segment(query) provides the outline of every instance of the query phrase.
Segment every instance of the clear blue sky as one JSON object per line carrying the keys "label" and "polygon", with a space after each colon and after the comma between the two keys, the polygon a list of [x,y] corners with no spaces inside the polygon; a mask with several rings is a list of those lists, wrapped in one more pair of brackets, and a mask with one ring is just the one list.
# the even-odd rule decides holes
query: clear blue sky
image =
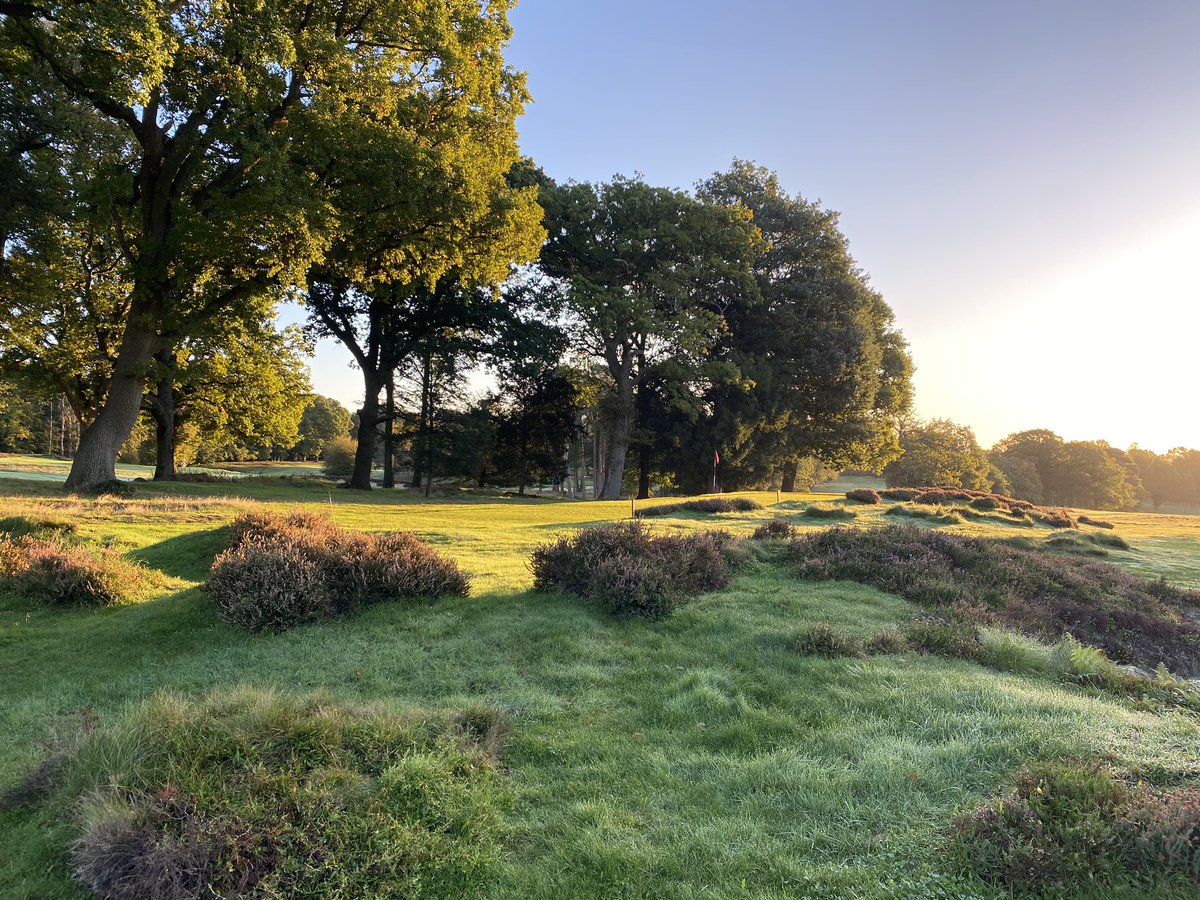
{"label": "clear blue sky", "polygon": [[[515,34],[507,59],[527,73],[534,101],[520,125],[523,149],[557,179],[597,180],[641,171],[650,182],[686,188],[740,156],[777,170],[786,188],[838,210],[856,258],[891,304],[916,356],[917,413],[969,423],[986,445],[1010,431],[1046,425],[1071,438],[1106,438],[1119,445],[1200,446],[1200,288],[1195,277],[1200,255],[1200,0],[1105,2],[729,2],[524,0],[511,16]],[[359,385],[336,350],[323,347],[314,366],[315,388],[357,406]]]}

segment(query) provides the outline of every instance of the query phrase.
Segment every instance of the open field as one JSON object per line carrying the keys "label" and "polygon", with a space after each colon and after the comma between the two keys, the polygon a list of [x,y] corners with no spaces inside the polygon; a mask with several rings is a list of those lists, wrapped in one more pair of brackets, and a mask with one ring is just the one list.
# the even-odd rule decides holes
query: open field
{"label": "open field", "polygon": [[[611,619],[573,597],[533,593],[526,559],[533,548],[565,530],[628,517],[630,504],[463,496],[427,500],[396,493],[355,494],[312,482],[140,485],[133,499],[67,499],[46,481],[0,480],[3,515],[49,514],[76,522],[83,536],[114,544],[159,574],[158,589],[145,603],[95,611],[51,610],[0,592],[0,786],[37,763],[50,736],[93,714],[104,721],[161,689],[196,695],[242,683],[297,692],[325,689],[335,698],[437,709],[484,703],[501,711],[513,727],[504,762],[510,802],[505,812],[505,861],[485,893],[499,897],[986,897],[1003,895],[948,875],[940,847],[953,814],[1005,788],[1013,772],[1032,760],[1102,756],[1124,769],[1183,783],[1200,778],[1200,722],[1193,716],[1035,677],[1001,674],[973,663],[905,653],[861,659],[800,656],[786,642],[797,627],[821,622],[860,638],[913,617],[912,605],[855,583],[798,583],[764,560],[751,563],[726,590],[705,596],[661,622]],[[373,531],[411,530],[451,555],[475,580],[470,599],[379,605],[350,620],[257,637],[219,623],[197,587],[226,538],[223,527],[241,511],[261,504],[281,510],[299,506],[327,512],[342,526]],[[49,898],[78,896],[65,866],[66,825],[39,812],[0,812],[0,896]],[[1200,589],[1200,518],[1104,513],[1133,549],[1109,553],[1109,562]],[[721,527],[742,535],[778,515],[805,529],[829,527],[802,512],[830,495],[790,495],[778,506],[773,494],[751,494],[765,509],[711,516],[683,514],[654,519],[656,531]],[[985,520],[950,526],[953,532],[1048,537],[1052,530]],[[883,508],[845,504],[858,512],[855,527],[884,523]],[[1188,886],[1164,884],[1156,897],[1191,897]],[[1132,886],[1076,896],[1146,896]]]}

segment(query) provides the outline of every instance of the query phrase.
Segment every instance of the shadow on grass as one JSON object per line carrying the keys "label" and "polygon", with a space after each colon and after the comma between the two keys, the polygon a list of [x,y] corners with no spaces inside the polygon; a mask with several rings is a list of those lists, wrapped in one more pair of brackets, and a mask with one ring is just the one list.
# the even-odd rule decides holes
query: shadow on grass
{"label": "shadow on grass", "polygon": [[130,553],[130,558],[167,575],[197,582],[205,580],[215,557],[224,549],[228,540],[229,530],[226,526],[182,534],[139,549]]}

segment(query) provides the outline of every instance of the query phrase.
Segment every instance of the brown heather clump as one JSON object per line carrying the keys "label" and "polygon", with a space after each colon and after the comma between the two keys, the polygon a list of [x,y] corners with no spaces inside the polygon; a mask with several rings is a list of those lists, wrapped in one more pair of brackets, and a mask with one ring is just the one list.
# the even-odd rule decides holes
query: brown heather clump
{"label": "brown heather clump", "polygon": [[642,523],[632,522],[589,528],[536,549],[531,559],[535,590],[561,591],[592,600],[614,614],[653,618],[663,616],[693,597],[725,587],[730,581],[733,537],[726,532],[712,531],[684,536],[672,535],[654,537]]}
{"label": "brown heather clump", "polygon": [[758,526],[751,537],[755,540],[784,540],[789,539],[795,535],[795,528],[788,520],[777,518]]}
{"label": "brown heather clump", "polygon": [[114,548],[93,548],[52,538],[47,539],[27,536],[13,539],[0,538],[0,581],[18,593],[46,605],[82,607],[107,607],[137,599],[146,589],[148,575],[145,569],[127,560]]}
{"label": "brown heather clump", "polygon": [[875,505],[882,503],[882,499],[879,493],[873,489],[865,488],[849,490],[845,494],[846,498],[853,501]]}
{"label": "brown heather clump", "polygon": [[402,598],[430,598],[468,595],[470,582],[455,563],[410,533],[370,534],[344,531],[325,517],[296,511],[285,517],[261,513],[245,514],[231,525],[229,548],[215,560],[204,589],[217,607],[220,619],[255,632],[279,632],[296,625],[350,615],[367,606]]}
{"label": "brown heather clump", "polygon": [[969,489],[949,487],[926,487],[922,488],[889,488],[879,492],[881,499],[937,506],[947,506],[958,503],[966,504],[979,511],[1000,511],[1019,519],[1025,517],[1054,528],[1076,528],[1077,524],[1065,510],[1039,507],[1029,502],[998,494]]}
{"label": "brown heather clump", "polygon": [[711,514],[754,511],[762,508],[758,502],[750,498],[737,497],[733,498],[717,497],[644,507],[636,512],[638,517],[651,517],[671,515],[679,513],[690,513]]}

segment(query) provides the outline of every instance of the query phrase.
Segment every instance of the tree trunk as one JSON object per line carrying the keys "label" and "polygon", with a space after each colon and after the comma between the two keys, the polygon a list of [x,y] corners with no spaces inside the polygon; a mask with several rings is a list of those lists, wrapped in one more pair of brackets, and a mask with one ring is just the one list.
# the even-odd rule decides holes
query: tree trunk
{"label": "tree trunk", "polygon": [[418,421],[418,433],[414,443],[412,479],[410,483],[411,487],[418,488],[422,486],[424,469],[428,452],[429,438],[431,395],[431,354],[427,353],[423,356],[422,369],[421,403]]}
{"label": "tree trunk", "polygon": [[153,481],[176,481],[176,408],[173,375],[169,367],[173,361],[173,351],[163,350],[154,356],[161,367],[159,380],[149,406],[156,428],[156,461]]}
{"label": "tree trunk", "polygon": [[395,410],[394,385],[394,375],[390,374],[385,383],[385,409],[386,415],[383,445],[384,449],[383,458],[383,488],[395,488],[395,447],[394,432]]}
{"label": "tree trunk", "polygon": [[148,320],[156,321],[157,317],[143,305],[142,309],[130,313],[105,401],[94,420],[81,431],[79,445],[64,487],[68,490],[86,490],[115,479],[116,460],[122,446],[132,432],[141,410],[148,368],[158,347],[159,337],[143,323]]}
{"label": "tree trunk", "polygon": [[363,406],[360,410],[357,437],[358,442],[355,457],[353,473],[348,487],[364,490],[372,490],[371,476],[373,467],[376,432],[379,416],[379,400],[380,384],[374,373],[364,373],[365,391]]}
{"label": "tree trunk", "polygon": [[783,475],[781,488],[781,492],[794,493],[798,470],[798,461],[793,460],[785,465]]}
{"label": "tree trunk", "polygon": [[648,499],[650,496],[650,464],[651,452],[649,446],[643,446],[640,448],[639,471],[639,486],[636,499]]}
{"label": "tree trunk", "polygon": [[633,424],[633,419],[631,406],[627,406],[614,417],[610,425],[609,443],[604,464],[604,482],[598,499],[613,500],[621,498],[624,471]]}

